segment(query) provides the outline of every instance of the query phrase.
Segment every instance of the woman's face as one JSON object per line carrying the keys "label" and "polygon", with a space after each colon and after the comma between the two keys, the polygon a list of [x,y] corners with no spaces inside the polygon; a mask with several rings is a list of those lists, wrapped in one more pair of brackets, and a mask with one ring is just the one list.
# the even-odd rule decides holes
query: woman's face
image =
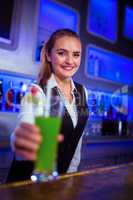
{"label": "woman's face", "polygon": [[56,41],[53,48],[52,49],[50,55],[48,56],[48,60],[51,62],[52,66],[52,68],[56,76],[61,79],[68,79],[73,76],[78,69],[81,61],[81,45],[80,41],[76,38],[68,36],[64,36],[60,38],[56,40]]}

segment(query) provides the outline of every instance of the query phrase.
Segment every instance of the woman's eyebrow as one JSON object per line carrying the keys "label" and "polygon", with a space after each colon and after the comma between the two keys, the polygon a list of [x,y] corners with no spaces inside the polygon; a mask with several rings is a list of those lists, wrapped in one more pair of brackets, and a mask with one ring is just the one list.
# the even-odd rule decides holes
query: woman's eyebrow
{"label": "woman's eyebrow", "polygon": [[73,51],[73,53],[81,53],[81,51]]}
{"label": "woman's eyebrow", "polygon": [[[59,51],[66,51],[67,52],[69,50],[61,48],[60,49],[56,49],[57,53]],[[81,51],[73,51],[73,53],[81,53]]]}
{"label": "woman's eyebrow", "polygon": [[57,51],[68,51],[66,49],[60,48],[58,49],[55,50]]}

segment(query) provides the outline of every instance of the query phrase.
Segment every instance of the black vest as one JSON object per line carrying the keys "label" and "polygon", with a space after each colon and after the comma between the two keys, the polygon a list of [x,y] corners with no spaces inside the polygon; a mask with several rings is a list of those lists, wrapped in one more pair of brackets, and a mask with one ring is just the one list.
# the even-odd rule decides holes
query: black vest
{"label": "black vest", "polygon": [[[78,143],[80,138],[82,135],[88,116],[88,110],[85,93],[83,88],[80,84],[76,83],[75,82],[76,89],[74,89],[74,93],[76,102],[77,111],[78,115],[78,119],[76,127],[74,129],[73,124],[71,118],[66,108],[65,107],[64,115],[62,123],[61,131],[59,132],[64,135],[64,139],[62,143],[59,144],[58,150],[57,165],[57,169],[60,175],[68,171],[67,170],[69,166],[74,154]],[[7,180],[7,182],[9,182],[23,180],[29,179],[34,167],[34,163],[29,161],[16,161],[14,156],[14,159],[11,166]],[[58,94],[58,92],[54,87],[53,92],[53,94]]]}
{"label": "black vest", "polygon": [[74,154],[78,143],[80,138],[81,137],[88,117],[88,108],[87,106],[85,93],[83,88],[80,84],[76,83],[75,84],[77,90],[74,90],[74,94],[76,102],[77,111],[78,115],[78,119],[76,127],[74,129],[73,124],[71,118],[67,110],[68,109],[65,109],[65,113],[63,119],[61,130],[61,132],[64,136],[64,140],[63,142],[59,144],[58,153],[58,157],[57,168],[59,173],[61,174],[66,172],[69,166]]}

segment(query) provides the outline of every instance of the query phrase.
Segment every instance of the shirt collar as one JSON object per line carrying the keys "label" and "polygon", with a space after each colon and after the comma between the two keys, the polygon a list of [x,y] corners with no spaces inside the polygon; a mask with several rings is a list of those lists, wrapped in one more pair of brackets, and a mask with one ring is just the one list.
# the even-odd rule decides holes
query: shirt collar
{"label": "shirt collar", "polygon": [[[48,81],[49,84],[51,89],[55,87],[59,88],[58,87],[58,85],[55,78],[54,74],[52,72],[50,79]],[[74,92],[75,89],[77,92],[77,90],[75,86],[74,82],[71,77],[71,81],[72,91],[70,92]]]}

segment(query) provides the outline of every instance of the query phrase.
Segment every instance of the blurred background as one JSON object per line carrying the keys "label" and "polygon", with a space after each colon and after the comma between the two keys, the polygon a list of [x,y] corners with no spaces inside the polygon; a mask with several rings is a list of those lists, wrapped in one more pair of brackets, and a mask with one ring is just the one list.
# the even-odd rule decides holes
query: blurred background
{"label": "blurred background", "polygon": [[84,134],[82,153],[82,161],[79,170],[84,170],[92,168],[129,162],[133,162],[133,69],[133,4],[131,0],[80,0],[76,1],[60,0],[1,0],[0,14],[0,182],[4,183],[12,158],[12,154],[10,150],[9,139],[11,133],[15,127],[21,99],[27,90],[27,86],[36,80],[40,65],[40,52],[43,45],[47,40],[50,34],[59,28],[71,28],[79,34],[83,45],[83,49],[82,62],[79,70],[73,79],[85,85],[87,92],[89,112],[89,117]]}

